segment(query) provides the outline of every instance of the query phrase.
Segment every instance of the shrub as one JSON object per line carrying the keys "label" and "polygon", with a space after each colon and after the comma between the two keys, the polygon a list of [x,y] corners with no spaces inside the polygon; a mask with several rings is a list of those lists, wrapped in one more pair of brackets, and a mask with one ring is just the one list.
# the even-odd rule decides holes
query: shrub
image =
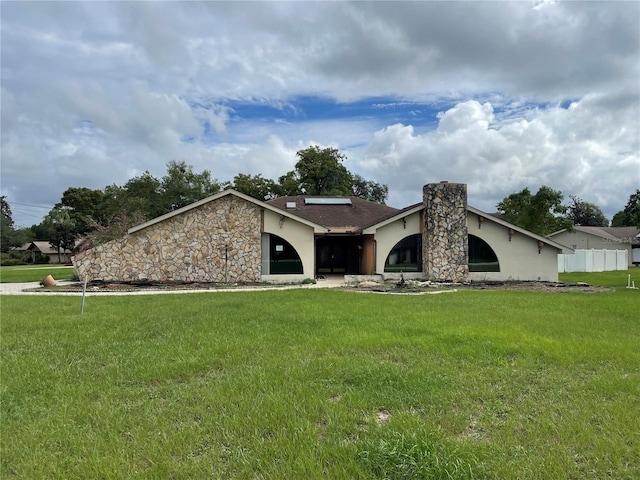
{"label": "shrub", "polygon": [[0,265],[5,266],[9,266],[22,265],[26,263],[21,252],[12,252],[0,253]]}

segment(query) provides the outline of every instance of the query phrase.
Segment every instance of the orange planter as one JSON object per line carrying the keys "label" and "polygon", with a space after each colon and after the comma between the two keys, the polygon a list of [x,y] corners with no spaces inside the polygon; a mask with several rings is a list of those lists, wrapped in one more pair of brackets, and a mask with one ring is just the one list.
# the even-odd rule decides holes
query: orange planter
{"label": "orange planter", "polygon": [[49,275],[44,278],[43,283],[45,287],[51,287],[56,285],[57,283],[54,278],[50,275]]}

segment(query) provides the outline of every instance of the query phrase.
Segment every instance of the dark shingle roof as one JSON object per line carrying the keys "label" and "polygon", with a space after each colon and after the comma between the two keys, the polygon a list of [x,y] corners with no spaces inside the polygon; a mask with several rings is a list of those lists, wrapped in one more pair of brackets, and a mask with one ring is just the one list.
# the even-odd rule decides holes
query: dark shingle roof
{"label": "dark shingle roof", "polygon": [[[268,204],[286,211],[297,216],[327,228],[334,233],[357,233],[370,226],[396,214],[401,211],[395,208],[361,199],[357,197],[326,197],[302,195],[282,197],[267,201]],[[351,205],[305,204],[305,198],[342,198],[351,200]],[[295,204],[295,208],[287,208],[287,204]]]}

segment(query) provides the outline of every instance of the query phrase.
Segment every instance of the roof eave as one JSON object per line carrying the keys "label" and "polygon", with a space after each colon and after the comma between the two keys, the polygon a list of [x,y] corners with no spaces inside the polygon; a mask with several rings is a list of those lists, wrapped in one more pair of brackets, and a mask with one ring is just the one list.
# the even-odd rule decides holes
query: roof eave
{"label": "roof eave", "polygon": [[574,250],[566,246],[552,240],[546,237],[541,236],[503,220],[493,216],[474,207],[467,205],[467,210],[488,220],[508,228],[512,229],[517,232],[529,237],[537,241],[543,242],[545,244],[553,247],[559,250],[563,253],[567,253],[569,254],[574,253]]}
{"label": "roof eave", "polygon": [[425,207],[421,204],[408,209],[402,210],[396,214],[380,222],[374,224],[368,227],[363,229],[362,234],[375,234],[378,229],[396,221],[420,211]]}
{"label": "roof eave", "polygon": [[315,233],[324,233],[328,230],[322,226],[309,221],[283,210],[256,199],[252,197],[232,189],[228,189],[214,195],[185,206],[181,208],[158,217],[128,229],[128,233],[131,234],[167,220],[171,218],[208,203],[219,199],[228,195],[232,195],[252,203],[266,210],[268,210],[313,228]]}

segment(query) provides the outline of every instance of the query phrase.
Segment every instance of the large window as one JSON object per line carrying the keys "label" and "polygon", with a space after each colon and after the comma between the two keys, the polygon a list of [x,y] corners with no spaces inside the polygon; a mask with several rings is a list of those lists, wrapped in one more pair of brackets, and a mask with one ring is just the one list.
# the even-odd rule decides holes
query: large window
{"label": "large window", "polygon": [[468,264],[470,272],[499,272],[500,270],[499,263],[496,254],[487,242],[476,236],[472,235],[468,235],[469,260]]}
{"label": "large window", "polygon": [[295,248],[288,242],[282,238],[273,234],[269,234],[265,240],[268,245],[263,244],[263,248],[269,249],[268,269],[269,268],[268,274],[303,274],[303,268],[302,262]]}
{"label": "large window", "polygon": [[396,244],[389,254],[385,262],[384,272],[418,272],[422,271],[422,234],[415,234],[405,238]]}

